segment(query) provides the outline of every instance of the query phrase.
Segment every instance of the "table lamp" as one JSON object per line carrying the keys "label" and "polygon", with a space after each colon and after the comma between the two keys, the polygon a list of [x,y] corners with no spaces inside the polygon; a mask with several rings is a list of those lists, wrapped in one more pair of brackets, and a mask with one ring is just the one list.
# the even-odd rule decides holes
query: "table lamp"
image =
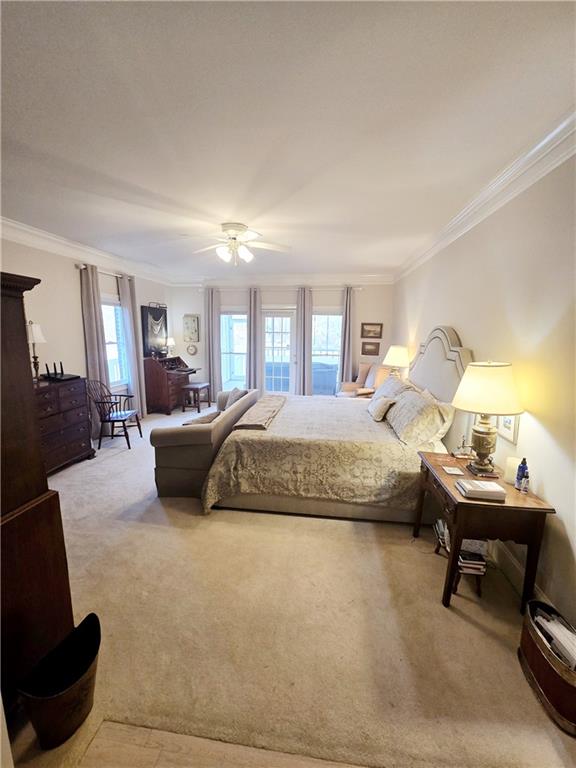
{"label": "table lamp", "polygon": [[388,350],[382,364],[384,366],[390,367],[392,370],[389,374],[399,376],[400,374],[400,368],[408,368],[410,363],[409,356],[407,347],[398,345],[391,345]]}
{"label": "table lamp", "polygon": [[464,373],[452,402],[453,406],[462,411],[479,414],[479,418],[472,427],[471,446],[477,456],[467,467],[475,474],[489,473],[494,471],[491,457],[496,448],[497,430],[490,420],[490,416],[516,415],[524,412],[519,400],[513,373],[512,364],[508,363],[487,361],[470,363]]}
{"label": "table lamp", "polygon": [[176,345],[175,341],[173,337],[167,337],[166,342],[166,347],[168,348],[169,354],[171,353],[173,349]]}
{"label": "table lamp", "polygon": [[39,372],[39,366],[38,357],[36,354],[36,344],[41,343],[47,343],[39,324],[29,321],[27,325],[27,330],[28,342],[32,347],[32,363],[34,370],[34,378],[38,380]]}

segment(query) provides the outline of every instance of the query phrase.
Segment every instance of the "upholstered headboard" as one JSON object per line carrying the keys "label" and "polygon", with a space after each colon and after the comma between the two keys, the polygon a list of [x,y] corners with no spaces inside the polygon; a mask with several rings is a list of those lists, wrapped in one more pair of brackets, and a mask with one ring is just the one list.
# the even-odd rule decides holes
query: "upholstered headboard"
{"label": "upholstered headboard", "polygon": [[[472,352],[461,345],[460,338],[454,329],[448,326],[436,326],[420,346],[410,366],[409,379],[421,389],[427,389],[438,399],[445,402],[451,402],[467,365],[473,360]],[[443,441],[448,449],[453,450],[460,442],[463,434],[467,434],[469,418],[468,414],[456,411],[453,424]]]}

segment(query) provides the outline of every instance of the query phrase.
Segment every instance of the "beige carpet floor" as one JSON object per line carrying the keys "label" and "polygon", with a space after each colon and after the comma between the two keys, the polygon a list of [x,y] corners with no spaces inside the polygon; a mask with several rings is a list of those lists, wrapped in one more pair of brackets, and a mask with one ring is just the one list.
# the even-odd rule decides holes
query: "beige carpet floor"
{"label": "beige carpet floor", "polygon": [[[201,518],[194,500],[157,499],[153,481],[153,453],[147,441],[133,435],[134,450],[128,451],[120,440],[106,443],[96,459],[72,467],[50,478],[51,487],[60,491],[76,619],[95,610],[104,626],[95,712],[83,731],[69,745],[43,757],[23,738],[16,744],[20,765],[70,765],[103,716],[116,721],[349,763],[390,768],[456,767],[461,768],[552,768],[576,765],[576,744],[549,721],[527,685],[515,656],[521,625],[517,596],[499,571],[491,569],[484,580],[484,597],[479,599],[465,578],[449,611],[439,602],[446,560],[434,554],[431,534],[412,542],[408,526],[223,511]],[[146,431],[163,421],[180,423],[181,414],[146,419]]]}

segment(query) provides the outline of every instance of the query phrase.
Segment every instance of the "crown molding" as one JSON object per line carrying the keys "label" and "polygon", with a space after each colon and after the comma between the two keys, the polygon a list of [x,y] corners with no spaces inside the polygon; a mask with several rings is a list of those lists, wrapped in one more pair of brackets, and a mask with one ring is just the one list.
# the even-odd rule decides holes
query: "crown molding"
{"label": "crown molding", "polygon": [[521,155],[494,178],[449,222],[425,251],[414,255],[394,276],[395,283],[425,263],[431,258],[563,163],[576,153],[576,112],[570,112],[537,143]]}
{"label": "crown molding", "polygon": [[2,217],[1,222],[1,238],[6,240],[82,262],[86,262],[102,268],[118,271],[167,285],[171,284],[164,273],[157,270],[92,247],[76,242],[20,222]]}
{"label": "crown molding", "polygon": [[302,273],[298,274],[275,274],[251,278],[240,275],[238,279],[233,278],[221,279],[212,279],[205,281],[204,286],[209,287],[217,287],[223,289],[242,289],[252,287],[263,287],[273,289],[308,287],[320,289],[339,288],[347,286],[358,287],[380,285],[391,285],[393,281],[393,275],[389,273],[369,274],[347,273],[335,273],[331,274],[319,273]]}

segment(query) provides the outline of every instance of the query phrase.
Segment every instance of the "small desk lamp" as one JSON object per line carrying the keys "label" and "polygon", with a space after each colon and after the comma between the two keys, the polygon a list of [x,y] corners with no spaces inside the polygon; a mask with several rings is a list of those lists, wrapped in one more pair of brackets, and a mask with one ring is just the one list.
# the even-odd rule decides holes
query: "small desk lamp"
{"label": "small desk lamp", "polygon": [[166,346],[168,349],[169,354],[171,354],[173,350],[173,349],[176,345],[175,341],[173,337],[167,337],[166,342]]}
{"label": "small desk lamp", "polygon": [[38,357],[36,354],[36,344],[41,343],[47,343],[42,331],[40,324],[29,321],[27,325],[27,329],[28,343],[32,345],[32,364],[34,369],[35,379],[38,379],[39,375],[39,366]]}
{"label": "small desk lamp", "polygon": [[400,369],[409,367],[410,361],[407,347],[398,345],[391,345],[388,350],[382,364],[384,366],[390,367],[392,369],[390,373],[391,375],[400,376]]}
{"label": "small desk lamp", "polygon": [[516,415],[523,412],[518,395],[511,363],[489,362],[470,362],[464,373],[452,402],[453,406],[462,411],[479,414],[479,418],[473,426],[472,431],[471,446],[477,456],[468,467],[475,474],[493,471],[491,456],[496,449],[497,429],[490,421],[490,416]]}

